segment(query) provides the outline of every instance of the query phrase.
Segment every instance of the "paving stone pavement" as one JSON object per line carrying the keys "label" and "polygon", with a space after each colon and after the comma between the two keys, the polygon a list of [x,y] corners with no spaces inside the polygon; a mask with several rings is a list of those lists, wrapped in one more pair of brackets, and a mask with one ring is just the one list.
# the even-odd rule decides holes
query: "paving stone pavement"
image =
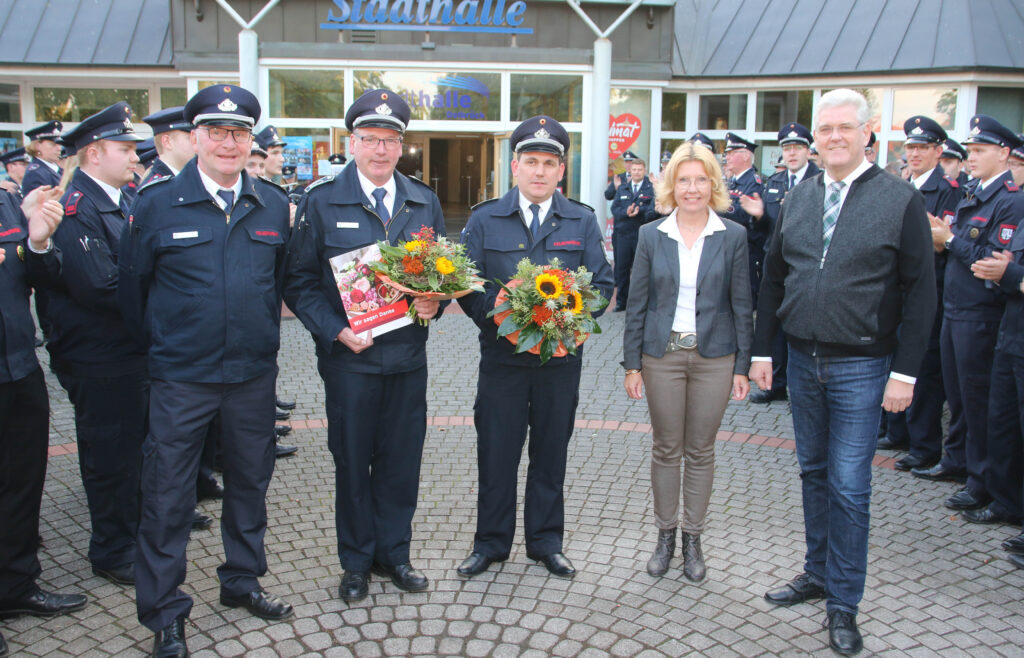
{"label": "paving stone pavement", "polygon": [[[528,656],[681,656],[829,655],[822,602],[777,609],[763,600],[765,590],[800,573],[804,548],[799,486],[788,403],[730,402],[717,447],[717,477],[703,544],[710,576],[698,586],[683,579],[678,555],[666,577],[653,579],[643,569],[654,542],[648,467],[650,441],[646,403],[629,401],[622,391],[620,366],[623,314],[607,314],[602,321],[605,332],[587,343],[577,427],[570,449],[566,493],[566,551],[580,572],[573,582],[556,579],[526,557],[520,538],[509,561],[471,580],[458,580],[453,569],[470,550],[475,520],[476,468],[472,419],[478,349],[471,321],[452,312],[434,324],[430,344],[429,426],[422,468],[419,506],[413,528],[412,559],[431,579],[430,591],[410,595],[374,578],[367,600],[348,606],[335,597],[340,576],[333,517],[333,465],[326,447],[322,385],[315,368],[311,339],[296,319],[283,321],[278,393],[298,402],[290,441],[300,445],[299,455],[279,461],[268,499],[269,528],[266,537],[269,571],[261,583],[295,605],[295,617],[276,624],[219,605],[216,569],[223,557],[218,528],[192,535],[185,589],[197,600],[187,632],[194,656],[395,656],[399,655]],[[891,452],[875,468],[868,587],[859,617],[868,656],[1024,656],[1024,571],[1014,570],[998,545],[1020,528],[970,526],[940,506],[954,485],[920,481],[891,469]],[[75,452],[73,421],[66,395],[51,376],[51,454],[42,511],[42,586],[66,592],[89,592],[90,602],[82,612],[47,620],[24,617],[0,623],[14,655],[136,656],[148,653],[153,635],[136,621],[133,591],[92,576],[87,560],[88,520]],[[204,512],[220,517],[217,501],[202,502]]]}

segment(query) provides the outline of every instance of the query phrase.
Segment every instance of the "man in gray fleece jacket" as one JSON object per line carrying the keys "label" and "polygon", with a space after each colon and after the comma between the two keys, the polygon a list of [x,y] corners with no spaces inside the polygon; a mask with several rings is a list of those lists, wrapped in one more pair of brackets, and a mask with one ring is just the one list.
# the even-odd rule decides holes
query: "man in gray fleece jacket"
{"label": "man in gray fleece jacket", "polygon": [[766,271],[760,292],[750,377],[764,390],[771,390],[771,341],[781,325],[789,340],[789,385],[798,459],[800,465],[807,550],[803,575],[765,596],[769,602],[784,606],[826,597],[830,646],[839,653],[851,656],[863,647],[855,618],[863,593],[867,561],[872,465],[881,410],[900,412],[909,406],[934,317],[936,298],[930,227],[921,193],[863,158],[870,133],[870,114],[865,98],[850,89],[837,89],[820,97],[814,134],[825,172],[796,186],[785,199],[766,260]]}

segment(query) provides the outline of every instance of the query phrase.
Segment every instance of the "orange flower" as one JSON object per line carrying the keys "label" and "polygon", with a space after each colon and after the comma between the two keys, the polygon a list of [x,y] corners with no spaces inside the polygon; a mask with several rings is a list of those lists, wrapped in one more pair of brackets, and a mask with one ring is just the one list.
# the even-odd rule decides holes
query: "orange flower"
{"label": "orange flower", "polygon": [[415,275],[422,274],[424,270],[422,262],[419,258],[408,256],[402,258],[403,268],[406,273]]}
{"label": "orange flower", "polygon": [[543,305],[538,305],[533,307],[532,312],[532,321],[537,325],[541,325],[548,321],[552,316],[552,311]]}

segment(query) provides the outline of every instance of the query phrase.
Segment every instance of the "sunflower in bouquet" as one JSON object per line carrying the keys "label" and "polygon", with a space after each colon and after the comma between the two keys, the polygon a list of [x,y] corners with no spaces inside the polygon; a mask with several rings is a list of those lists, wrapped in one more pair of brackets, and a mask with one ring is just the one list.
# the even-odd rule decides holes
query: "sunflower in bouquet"
{"label": "sunflower in bouquet", "polygon": [[[444,237],[437,238],[432,228],[423,225],[419,232],[413,234],[413,240],[400,242],[395,246],[382,241],[377,243],[381,253],[381,259],[371,265],[381,280],[401,292],[411,296],[435,300],[457,299],[474,291],[483,292],[483,280],[479,276],[475,263],[466,256],[464,246],[450,241]],[[410,305],[408,316],[425,326],[430,322],[418,317],[414,306]]]}
{"label": "sunflower in bouquet", "polygon": [[507,283],[498,282],[502,289],[498,293],[495,308],[488,314],[498,325],[497,336],[506,338],[516,345],[516,353],[528,352],[537,354],[543,364],[553,357],[576,354],[577,348],[592,334],[602,332],[592,313],[606,307],[608,302],[591,283],[593,274],[583,267],[573,270],[562,268],[558,259],[552,259],[548,265],[537,265],[524,258],[518,264],[514,278]]}

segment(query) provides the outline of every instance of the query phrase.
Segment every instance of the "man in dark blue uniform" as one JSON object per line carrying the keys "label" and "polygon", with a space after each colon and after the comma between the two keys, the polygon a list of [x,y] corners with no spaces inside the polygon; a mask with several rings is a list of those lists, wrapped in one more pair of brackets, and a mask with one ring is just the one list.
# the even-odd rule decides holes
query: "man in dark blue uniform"
{"label": "man in dark blue uniform", "polygon": [[[988,461],[984,476],[986,489],[993,500],[985,509],[964,513],[966,519],[981,523],[1010,522],[1019,523],[1024,516],[1024,493],[1022,487],[1024,468],[1024,229],[1019,225],[1012,237],[1008,251],[1001,251],[972,265],[972,270],[978,278],[995,282],[1007,296],[1006,308],[1000,325],[993,364],[989,404],[988,445]],[[1015,565],[1024,569],[1024,531],[1020,535],[1002,543]]]}
{"label": "man in dark blue uniform", "polygon": [[19,202],[24,198],[21,189],[21,184],[30,159],[23,146],[0,155],[0,164],[4,165],[6,173],[9,179],[0,183],[0,187],[18,198]]}
{"label": "man in dark blue uniform", "polygon": [[967,184],[970,178],[965,171],[963,165],[964,161],[967,157],[967,153],[961,144],[951,138],[947,138],[943,144],[943,150],[940,159],[940,163],[947,177],[954,179],[958,183],[960,192],[962,196],[967,196]]}
{"label": "man in dark blue uniform", "polygon": [[626,150],[621,156],[623,160],[625,168],[625,174],[615,174],[610,181],[604,193],[606,200],[611,201],[615,199],[617,189],[622,185],[625,179],[629,178],[629,170],[630,164],[639,157],[631,151]]}
{"label": "man in dark blue uniform", "polygon": [[121,242],[118,296],[125,317],[133,331],[148,338],[148,363],[151,380],[149,431],[143,447],[142,511],[136,557],[137,612],[141,623],[156,633],[155,655],[188,655],[183,626],[193,600],[180,589],[186,570],[186,547],[196,496],[196,476],[208,424],[219,415],[222,422],[225,489],[221,527],[226,561],[218,569],[222,605],[245,608],[258,617],[277,620],[292,615],[292,606],[262,589],[257,579],[265,573],[266,492],[274,470],[273,411],[289,203],[281,188],[243,173],[252,138],[251,130],[260,114],[259,102],[249,91],[227,84],[201,89],[185,106],[185,120],[196,126],[190,136],[197,156],[176,177],[156,179],[140,191]]}
{"label": "man in dark blue uniform", "polygon": [[618,187],[615,197],[611,205],[611,213],[614,219],[613,236],[614,269],[616,289],[616,303],[614,311],[624,311],[628,297],[631,270],[637,245],[639,228],[655,216],[654,207],[655,196],[653,186],[646,174],[646,165],[642,159],[636,158],[628,166],[628,179]]}
{"label": "man in dark blue uniform", "polygon": [[58,164],[61,157],[61,146],[58,140],[64,125],[59,121],[50,121],[25,132],[26,137],[32,140],[27,150],[33,153],[33,157],[27,168],[21,185],[23,195],[27,195],[37,187],[44,185],[55,187],[59,185],[64,170]]}
{"label": "man in dark blue uniform", "polygon": [[269,124],[254,136],[259,145],[267,154],[264,164],[264,171],[267,178],[273,180],[282,176],[284,161],[283,149],[286,144],[279,136],[275,127]]}
{"label": "man in dark blue uniform", "polygon": [[[783,170],[773,175],[765,182],[763,198],[755,191],[752,195],[740,197],[740,204],[744,211],[758,222],[767,222],[769,239],[775,227],[786,194],[799,183],[820,173],[819,167],[809,160],[811,144],[813,140],[811,132],[803,125],[791,121],[780,129],[777,136],[782,152]],[[773,342],[772,351],[773,376],[771,389],[767,391],[758,390],[750,393],[748,399],[755,403],[768,403],[774,400],[787,400],[787,377],[788,349],[786,335],[780,328]],[[765,251],[769,246],[766,239]]]}
{"label": "man in dark blue uniform", "polygon": [[725,154],[726,164],[731,174],[728,184],[732,207],[720,215],[735,221],[747,229],[752,297],[755,308],[762,274],[766,240],[770,230],[770,223],[752,216],[742,207],[742,198],[760,198],[763,192],[762,180],[753,166],[753,160],[756,144],[742,138],[730,131],[726,136]]}
{"label": "man in dark blue uniform", "polygon": [[701,132],[695,132],[687,141],[704,146],[714,152],[715,148],[714,142],[707,136]]}
{"label": "man in dark blue uniform", "polygon": [[477,527],[472,552],[458,568],[458,575],[468,578],[509,557],[514,539],[518,467],[529,429],[529,466],[525,491],[525,541],[528,558],[541,561],[552,575],[570,578],[577,572],[563,552],[564,511],[563,488],[568,445],[574,428],[583,352],[551,359],[542,365],[537,355],[516,352],[511,342],[497,336],[497,324],[487,315],[494,307],[499,288],[495,280],[510,281],[520,260],[527,258],[535,264],[546,264],[556,257],[567,270],[585,266],[593,275],[592,284],[608,299],[613,291],[613,275],[604,255],[600,230],[591,208],[563,196],[555,187],[563,174],[570,140],[563,126],[548,116],[536,116],[522,122],[512,133],[510,144],[513,151],[512,172],[518,184],[502,197],[476,205],[463,232],[463,242],[487,282],[484,293],[474,293],[462,298],[459,303],[480,329],[481,356],[475,411],[479,478]]}
{"label": "man in dark blue uniform", "polygon": [[913,469],[912,474],[927,479],[966,479],[966,486],[944,502],[947,507],[959,511],[982,510],[992,499],[985,486],[984,474],[988,464],[988,408],[994,349],[1005,304],[1005,295],[994,283],[976,278],[970,269],[972,264],[1006,248],[1024,213],[1024,195],[1014,183],[1007,166],[1010,150],[1020,145],[1015,134],[990,116],[976,115],[970,120],[971,132],[966,140],[969,162],[978,181],[959,205],[952,226],[937,218],[931,219],[933,240],[936,248],[948,251],[944,285],[944,313],[941,334],[941,357],[947,400],[954,418],[962,413],[966,426],[965,439],[960,441],[952,434],[945,444],[942,459],[934,467]]}
{"label": "man in dark blue uniform", "polygon": [[[895,467],[902,471],[933,466],[940,459],[942,450],[942,410],[946,398],[942,375],[940,340],[943,313],[942,300],[947,253],[941,252],[934,255],[938,303],[929,343],[918,374],[912,405],[903,413],[886,412],[888,427],[887,435],[877,443],[880,449],[909,449],[909,454],[896,462]],[[939,162],[947,135],[941,125],[929,117],[919,115],[907,118],[903,127],[905,135],[905,155],[910,173],[910,181],[923,195],[927,212],[947,224],[952,222],[962,195],[957,182],[947,177]],[[950,434],[954,436],[952,443],[962,442],[964,429],[962,416],[957,415],[950,418]]]}
{"label": "man in dark blue uniform", "polygon": [[[59,191],[55,189],[38,189],[20,208],[18,198],[0,190],[0,515],[4,535],[0,544],[0,619],[21,615],[52,616],[82,609],[87,601],[84,595],[63,595],[44,591],[35,583],[42,571],[37,556],[39,544],[39,518],[47,461],[49,410],[46,382],[35,353],[34,342],[35,329],[28,304],[30,278],[36,276],[33,266],[43,269],[57,266],[50,237],[61,220],[63,209],[57,198]],[[6,646],[0,635],[0,647]]]}
{"label": "man in dark blue uniform", "polygon": [[116,302],[118,260],[121,234],[127,224],[130,202],[120,188],[131,180],[136,162],[135,144],[142,139],[135,133],[128,104],[122,100],[87,118],[61,138],[76,149],[79,163],[64,194],[65,220],[52,239],[60,257],[60,267],[47,279],[48,314],[53,326],[49,341],[50,365],[74,407],[80,469],[91,521],[91,534],[88,555],[94,573],[118,584],[133,584],[138,517],[142,442],[145,436],[148,383],[144,350],[126,326]]}
{"label": "man in dark blue uniform", "polygon": [[191,144],[190,137],[193,126],[184,119],[184,108],[180,106],[165,109],[142,118],[153,130],[153,145],[158,155],[141,184],[143,186],[151,182],[155,177],[176,176],[195,155]]}
{"label": "man in dark blue uniform", "polygon": [[[328,176],[309,186],[298,210],[296,231],[289,245],[289,276],[284,298],[312,335],[316,344],[318,368],[325,385],[329,448],[334,458],[336,474],[336,519],[340,562],[344,571],[338,594],[348,603],[366,597],[371,569],[407,592],[427,589],[428,579],[410,563],[411,524],[416,508],[422,450],[426,432],[427,328],[415,323],[374,337],[370,332],[355,333],[349,325],[329,259],[380,241],[410,241],[425,225],[442,237],[446,230],[438,198],[427,185],[394,170],[402,153],[402,139],[412,110],[398,94],[386,89],[369,90],[352,104],[345,116],[353,161],[337,177]],[[433,318],[440,309],[439,302],[416,298],[413,302],[421,319]]]}

